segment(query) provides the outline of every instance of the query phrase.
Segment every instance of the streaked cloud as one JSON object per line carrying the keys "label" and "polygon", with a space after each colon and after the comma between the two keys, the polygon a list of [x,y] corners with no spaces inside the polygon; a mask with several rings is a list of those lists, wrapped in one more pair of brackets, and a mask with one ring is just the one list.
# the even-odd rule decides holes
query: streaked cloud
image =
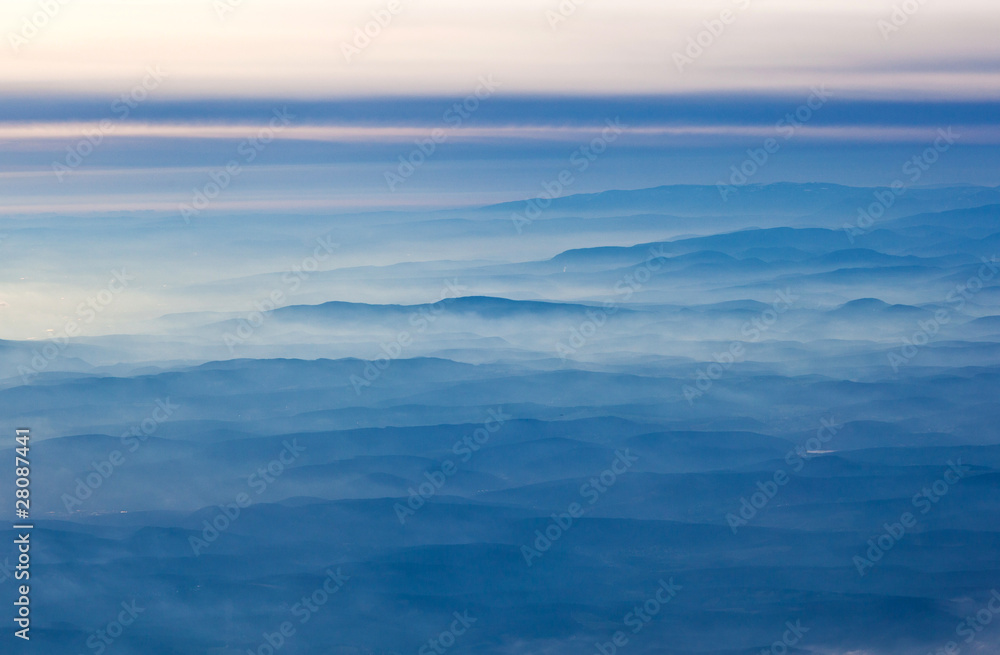
{"label": "streaked cloud", "polygon": [[[288,127],[272,137],[277,140],[353,143],[408,143],[428,136],[428,127],[422,126],[301,125]],[[532,141],[536,140],[575,143],[600,136],[604,126],[583,126],[565,127],[546,125],[518,125],[512,126],[461,127],[447,129],[447,138],[454,141],[496,141],[501,140]],[[251,138],[268,128],[266,124],[194,125],[193,124],[129,124],[118,126],[105,139],[195,139],[227,140]],[[936,130],[928,127],[839,125],[835,126],[802,125],[796,128],[797,138],[805,140],[860,142],[921,142],[934,136]],[[643,137],[683,138],[688,137],[775,137],[774,125],[641,125],[628,128],[628,135]],[[98,123],[0,123],[0,140],[8,141],[8,147],[15,147],[13,142],[64,141],[83,139],[85,134],[98,129]],[[979,127],[972,131],[964,130],[963,137],[967,143],[1000,144],[1000,127]]]}
{"label": "streaked cloud", "polygon": [[[341,51],[386,3],[377,1],[327,3],[316,0],[245,0],[221,19],[207,0],[72,0],[17,54],[9,47],[0,48],[0,91],[23,93],[65,92],[114,93],[131,87],[147,65],[160,65],[172,72],[172,80],[161,91],[166,96],[273,96],[328,97],[412,94],[457,94],[467,92],[479,75],[491,73],[504,81],[504,93],[648,94],[748,90],[789,91],[824,81],[845,93],[874,96],[997,97],[1000,92],[1000,45],[995,36],[1000,6],[981,0],[927,2],[889,39],[884,39],[877,22],[892,18],[894,1],[818,0],[807,2],[768,0],[581,2],[577,10],[553,28],[547,15],[560,5],[553,0],[512,0],[488,3],[466,3],[455,0],[400,0],[402,10],[349,62]],[[682,74],[671,58],[728,8],[737,17]],[[6,0],[0,15],[13,34],[39,8],[35,0]]]}

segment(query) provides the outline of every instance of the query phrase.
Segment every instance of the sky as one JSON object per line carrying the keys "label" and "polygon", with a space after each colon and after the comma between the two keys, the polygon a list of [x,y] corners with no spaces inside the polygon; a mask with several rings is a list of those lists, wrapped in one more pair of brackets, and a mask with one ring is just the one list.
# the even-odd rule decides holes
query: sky
{"label": "sky", "polygon": [[[955,129],[960,142],[919,184],[1000,184],[994,153],[1000,134],[995,118],[1000,110],[1000,4],[985,0],[672,0],[506,0],[500,3],[435,0],[316,1],[309,0],[4,0],[0,13],[0,214],[17,215],[54,211],[175,210],[215,170],[236,159],[245,171],[212,209],[444,207],[530,197],[613,120],[626,129],[569,193],[681,183],[717,184],[768,138],[779,138],[782,148],[752,182],[819,181],[859,185],[892,183],[907,160],[934,142],[940,130]],[[392,185],[388,178],[436,129],[444,132],[434,151],[405,184]],[[250,160],[239,148],[272,121],[277,111],[291,117]]]}
{"label": "sky", "polygon": [[[40,15],[43,0],[4,0],[0,20],[7,47],[0,49],[0,93],[113,93],[134,84],[147,66],[161,66],[174,76],[167,96],[279,96],[330,97],[385,95],[450,95],[467,91],[479,75],[492,74],[504,80],[507,94],[664,94],[742,90],[792,91],[823,81],[846,92],[868,96],[997,97],[1000,7],[990,0],[615,0],[506,0],[502,3],[431,0],[318,1],[312,0],[50,0],[52,17]],[[682,53],[707,25],[718,33],[702,37],[705,51],[679,70],[674,54]],[[370,40],[356,35],[378,16],[385,25],[368,25]]]}

